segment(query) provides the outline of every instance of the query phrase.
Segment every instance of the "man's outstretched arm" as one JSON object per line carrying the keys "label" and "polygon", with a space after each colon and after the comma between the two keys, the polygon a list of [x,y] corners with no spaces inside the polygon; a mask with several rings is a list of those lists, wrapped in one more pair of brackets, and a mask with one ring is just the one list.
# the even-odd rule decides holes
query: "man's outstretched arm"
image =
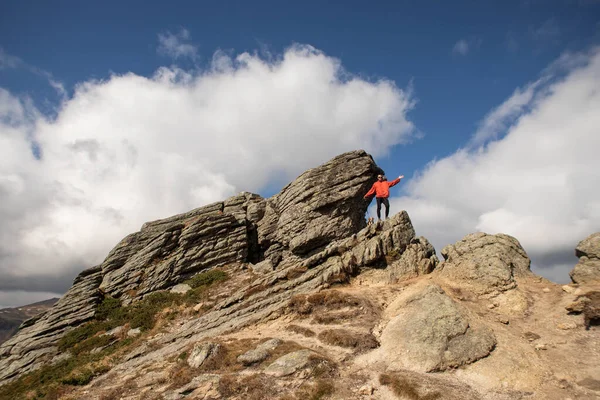
{"label": "man's outstretched arm", "polygon": [[395,186],[396,184],[400,182],[403,177],[404,179],[404,176],[402,175],[400,176],[396,179],[388,183],[389,187]]}

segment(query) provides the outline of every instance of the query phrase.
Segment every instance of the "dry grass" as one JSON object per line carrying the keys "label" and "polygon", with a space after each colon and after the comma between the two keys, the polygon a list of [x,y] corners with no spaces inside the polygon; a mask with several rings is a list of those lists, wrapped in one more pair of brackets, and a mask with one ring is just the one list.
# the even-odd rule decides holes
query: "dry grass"
{"label": "dry grass", "polygon": [[287,394],[280,398],[280,400],[320,400],[326,398],[331,395],[335,392],[335,385],[329,380],[321,379],[317,379],[317,380],[304,383],[301,387],[292,394]]}
{"label": "dry grass", "polygon": [[287,394],[280,398],[280,400],[320,400],[328,397],[337,391],[334,383],[337,376],[337,368],[334,362],[320,356],[311,356],[307,367],[310,372],[309,377],[293,394]]}
{"label": "dry grass", "polygon": [[295,333],[300,334],[306,337],[313,337],[316,335],[315,332],[308,328],[297,325],[292,324],[287,326],[286,329],[290,331]]}
{"label": "dry grass", "polygon": [[372,328],[378,320],[381,312],[380,308],[372,303],[367,298],[352,295],[338,290],[325,290],[308,295],[305,294],[293,296],[288,305],[291,310],[297,312],[301,317],[313,316],[312,323],[319,324],[334,324],[349,321],[354,325],[365,327],[368,329]]}
{"label": "dry grass", "polygon": [[373,335],[369,333],[358,333],[343,329],[332,329],[323,331],[318,335],[318,339],[325,343],[332,345],[341,347],[352,348],[356,350],[356,352],[363,352],[378,347],[379,344]]}
{"label": "dry grass", "polygon": [[347,308],[354,309],[362,309],[365,313],[379,311],[366,299],[355,296],[336,290],[324,290],[310,295],[302,294],[293,296],[288,305],[292,310],[304,315],[310,314],[316,312],[322,312]]}
{"label": "dry grass", "polygon": [[168,389],[172,389],[171,390],[179,388],[191,382],[193,378],[199,374],[199,370],[191,367],[185,361],[181,361],[171,368],[169,375],[171,377],[170,382]]}
{"label": "dry grass", "polygon": [[391,374],[382,374],[379,378],[380,384],[390,386],[392,390],[397,396],[410,400],[434,400],[442,398],[439,392],[435,392],[423,395],[418,392],[420,388],[418,382],[411,382],[410,380]]}
{"label": "dry grass", "polygon": [[241,377],[237,375],[229,374],[221,377],[218,389],[223,398],[231,398],[235,397],[250,400],[260,400],[272,398],[275,398],[277,394],[277,386],[274,379],[263,374],[258,374]]}
{"label": "dry grass", "polygon": [[348,310],[336,312],[320,313],[313,317],[313,322],[320,324],[336,324],[345,321],[351,320],[356,318],[361,315],[361,310],[355,309],[351,309],[353,310]]}

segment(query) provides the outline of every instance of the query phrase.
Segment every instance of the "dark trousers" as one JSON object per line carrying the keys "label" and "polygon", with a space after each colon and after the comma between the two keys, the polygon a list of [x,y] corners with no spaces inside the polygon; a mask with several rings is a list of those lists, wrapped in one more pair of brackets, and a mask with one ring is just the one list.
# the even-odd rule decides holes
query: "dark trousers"
{"label": "dark trousers", "polygon": [[377,208],[377,215],[378,219],[381,219],[381,204],[383,203],[385,206],[385,217],[387,220],[389,213],[389,207],[390,209],[388,198],[378,198],[380,197],[376,198]]}

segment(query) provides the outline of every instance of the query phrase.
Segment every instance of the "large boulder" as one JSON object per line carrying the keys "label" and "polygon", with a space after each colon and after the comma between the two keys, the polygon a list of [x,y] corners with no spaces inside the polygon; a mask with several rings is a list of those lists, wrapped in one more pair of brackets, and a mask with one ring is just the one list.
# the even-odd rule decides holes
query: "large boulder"
{"label": "large boulder", "polygon": [[575,283],[581,284],[590,283],[600,283],[600,231],[592,234],[578,244],[575,250],[576,257],[579,257],[579,262],[570,273],[571,280]]}
{"label": "large boulder", "polygon": [[531,276],[530,265],[530,260],[525,251],[515,237],[504,234],[492,235],[480,232],[467,235],[461,240],[452,245],[444,247],[441,255],[446,259],[438,268],[439,276],[450,283],[477,294],[497,293],[515,288],[517,284],[515,278]]}
{"label": "large boulder", "polygon": [[466,310],[450,298],[439,286],[431,284],[426,286],[421,285],[401,295],[387,310],[390,320],[383,330],[380,339],[381,346],[378,351],[391,370],[406,369],[422,372],[441,371],[472,363],[490,354],[496,344],[496,339],[491,329],[488,328],[471,318]]}
{"label": "large boulder", "polygon": [[266,256],[280,254],[286,250],[296,255],[305,255],[325,246],[334,240],[346,237],[357,232],[366,225],[364,215],[369,204],[362,198],[374,181],[377,174],[383,172],[374,162],[371,156],[363,151],[356,151],[343,154],[318,167],[306,171],[265,203],[263,216],[258,223],[258,238],[260,247]]}

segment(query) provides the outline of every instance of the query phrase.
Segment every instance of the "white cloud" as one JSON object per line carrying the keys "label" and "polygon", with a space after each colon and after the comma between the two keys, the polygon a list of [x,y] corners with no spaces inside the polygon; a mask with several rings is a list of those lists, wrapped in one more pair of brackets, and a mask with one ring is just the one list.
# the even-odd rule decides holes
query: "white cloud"
{"label": "white cloud", "polygon": [[189,31],[183,28],[178,33],[174,34],[168,31],[164,33],[160,33],[158,36],[159,45],[157,49],[157,52],[162,55],[167,56],[176,60],[180,58],[188,58],[195,60],[198,55],[198,50],[197,46],[188,43],[191,39]]}
{"label": "white cloud", "polygon": [[[515,91],[511,97],[488,114],[474,138],[481,146],[461,149],[449,157],[431,163],[409,183],[407,196],[392,199],[393,209],[407,209],[418,232],[432,240],[438,252],[445,244],[453,243],[469,233],[477,231],[492,233],[502,232],[515,236],[525,248],[538,271],[544,271],[557,280],[568,281],[567,271],[577,262],[573,251],[578,242],[593,232],[600,231],[600,163],[599,150],[600,102],[600,49],[595,49],[585,55],[563,56],[546,70],[542,79]],[[568,68],[566,75],[557,76],[561,69]]]}
{"label": "white cloud", "polygon": [[469,51],[469,44],[466,40],[462,39],[458,41],[454,45],[453,49],[453,53],[455,54],[466,55]]}
{"label": "white cloud", "polygon": [[[61,291],[70,286],[74,273],[102,261],[110,249],[125,235],[139,229],[142,223],[223,199],[241,190],[258,191],[275,181],[280,184],[344,151],[363,148],[377,156],[385,155],[390,146],[410,140],[414,129],[406,114],[414,106],[411,96],[388,80],[366,81],[344,71],[339,61],[308,46],[295,46],[270,61],[244,52],[233,59],[219,52],[208,70],[191,73],[173,67],[160,69],[150,78],[130,74],[113,76],[103,81],[89,81],[77,85],[73,96],[63,102],[55,119],[44,118],[26,101],[0,89],[0,281],[0,290]],[[38,160],[31,153],[32,140],[40,145],[42,158]]]}

